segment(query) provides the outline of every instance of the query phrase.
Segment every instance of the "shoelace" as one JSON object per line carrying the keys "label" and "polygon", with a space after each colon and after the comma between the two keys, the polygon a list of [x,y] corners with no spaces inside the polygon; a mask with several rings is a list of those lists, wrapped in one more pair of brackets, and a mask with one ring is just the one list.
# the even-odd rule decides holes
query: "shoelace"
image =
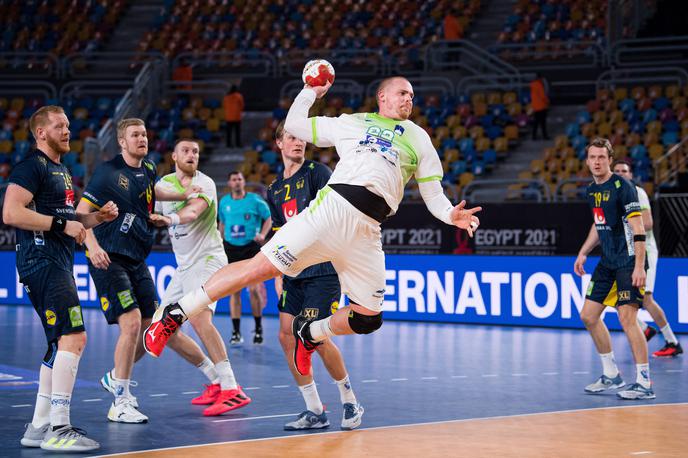
{"label": "shoelace", "polygon": [[163,335],[165,335],[165,337],[170,337],[178,328],[179,327],[175,320],[171,316],[167,316],[164,320],[161,321],[163,326],[162,331]]}
{"label": "shoelace", "polygon": [[75,427],[73,426],[69,426],[65,431],[60,433],[59,436],[75,437],[84,436],[86,435],[86,431],[80,428]]}

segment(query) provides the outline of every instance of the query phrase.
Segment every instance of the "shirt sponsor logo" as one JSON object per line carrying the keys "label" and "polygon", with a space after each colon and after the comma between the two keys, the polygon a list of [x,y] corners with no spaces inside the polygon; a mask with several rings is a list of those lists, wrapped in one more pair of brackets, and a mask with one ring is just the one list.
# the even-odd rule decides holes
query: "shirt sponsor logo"
{"label": "shirt sponsor logo", "polygon": [[297,204],[296,199],[292,199],[292,200],[286,202],[282,204],[282,208],[284,217],[287,221],[293,217],[297,214]]}
{"label": "shirt sponsor logo", "polygon": [[596,225],[602,225],[606,224],[606,220],[603,209],[601,208],[594,208],[592,209],[593,211],[594,221]]}
{"label": "shirt sponsor logo", "polygon": [[304,316],[308,319],[317,319],[319,314],[319,309],[315,308],[305,308],[304,311]]}
{"label": "shirt sponsor logo", "polygon": [[56,322],[56,316],[55,312],[51,309],[47,309],[45,312],[46,322],[48,326],[54,326]]}
{"label": "shirt sponsor logo", "polygon": [[285,245],[278,245],[273,249],[272,253],[277,260],[282,264],[287,267],[291,267],[296,260],[295,256],[291,254]]}
{"label": "shirt sponsor logo", "polygon": [[126,213],[120,228],[120,231],[124,233],[128,233],[128,232],[131,227],[136,215],[132,213]]}
{"label": "shirt sponsor logo", "polygon": [[73,306],[68,309],[70,321],[73,328],[74,327],[83,326],[83,319],[81,310],[81,306]]}
{"label": "shirt sponsor logo", "polygon": [[244,225],[232,225],[230,229],[230,237],[233,238],[242,238],[246,236],[246,230]]}
{"label": "shirt sponsor logo", "polygon": [[72,207],[74,207],[74,191],[70,189],[66,189],[65,192],[65,206]]}
{"label": "shirt sponsor logo", "polygon": [[110,306],[110,304],[107,298],[105,297],[100,297],[101,307],[101,308],[104,312],[108,310]]}

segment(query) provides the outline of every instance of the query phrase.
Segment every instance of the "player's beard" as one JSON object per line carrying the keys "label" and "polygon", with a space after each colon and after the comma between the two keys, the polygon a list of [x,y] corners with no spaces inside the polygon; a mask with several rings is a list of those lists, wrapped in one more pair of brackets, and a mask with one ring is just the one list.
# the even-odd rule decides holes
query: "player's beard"
{"label": "player's beard", "polygon": [[194,176],[196,172],[197,168],[197,165],[193,164],[189,164],[183,162],[175,164],[178,169],[179,169],[185,174],[189,176]]}
{"label": "player's beard", "polygon": [[61,142],[50,137],[46,137],[46,143],[50,149],[56,152],[60,155],[64,155],[70,151],[69,142],[66,146]]}

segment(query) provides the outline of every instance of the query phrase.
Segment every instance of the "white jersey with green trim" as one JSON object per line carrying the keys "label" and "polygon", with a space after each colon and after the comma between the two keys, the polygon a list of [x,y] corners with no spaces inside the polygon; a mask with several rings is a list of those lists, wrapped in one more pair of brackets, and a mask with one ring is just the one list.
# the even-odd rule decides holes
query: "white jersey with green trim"
{"label": "white jersey with green trim", "polygon": [[[637,193],[640,206],[641,210],[649,210],[651,213],[651,207],[649,198],[647,194],[643,188],[639,186],[636,186]],[[646,250],[656,252],[658,249],[652,228],[651,230],[646,230]]]}
{"label": "white jersey with green trim", "polygon": [[[191,195],[190,199],[197,197],[205,200],[209,206],[191,223],[170,226],[168,230],[171,242],[178,266],[182,270],[191,266],[197,262],[210,256],[226,259],[221,236],[217,226],[217,193],[214,181],[209,177],[198,170],[192,180],[191,184],[199,186],[203,190],[199,193]],[[177,212],[186,206],[188,201],[167,201],[163,202],[157,201],[156,206],[156,212],[166,215]],[[184,192],[184,188],[175,174],[171,173],[162,177],[159,184],[171,191]]]}
{"label": "white jersey with green trim", "polygon": [[441,181],[443,176],[442,164],[427,132],[410,120],[397,120],[381,116],[376,113],[359,113],[355,114],[343,114],[338,117],[311,117],[312,143],[321,147],[335,146],[340,159],[328,183],[333,184],[339,183],[363,186],[384,198],[394,214],[403,198],[404,187],[413,175],[419,183],[430,181]]}

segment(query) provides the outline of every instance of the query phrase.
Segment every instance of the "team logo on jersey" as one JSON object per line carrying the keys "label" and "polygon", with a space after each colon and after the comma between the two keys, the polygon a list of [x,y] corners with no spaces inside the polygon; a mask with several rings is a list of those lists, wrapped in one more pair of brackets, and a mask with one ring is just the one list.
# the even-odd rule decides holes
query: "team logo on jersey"
{"label": "team logo on jersey", "polygon": [[251,214],[249,213],[245,213],[244,215],[244,219],[247,221],[251,219]]}
{"label": "team logo on jersey", "polygon": [[296,199],[292,199],[282,204],[282,208],[284,217],[287,221],[293,217],[297,214],[297,204]]}
{"label": "team logo on jersey", "polygon": [[74,207],[74,191],[71,189],[66,189],[65,192],[65,206],[72,207]]}
{"label": "team logo on jersey", "polygon": [[403,134],[405,129],[400,125],[396,124],[394,129],[394,133],[398,135],[402,135]]}
{"label": "team logo on jersey", "polygon": [[122,174],[120,174],[118,178],[118,184],[122,189],[127,190],[129,189],[129,181],[127,177]]}
{"label": "team logo on jersey", "polygon": [[304,186],[304,178],[301,178],[296,184],[296,189],[302,189]]}
{"label": "team logo on jersey", "polygon": [[48,326],[54,326],[56,322],[56,316],[55,312],[51,309],[47,309],[45,312],[46,322]]}
{"label": "team logo on jersey", "polygon": [[319,314],[319,309],[315,308],[305,308],[303,313],[305,317],[305,318],[310,319],[317,319],[317,318]]}
{"label": "team logo on jersey", "polygon": [[593,211],[594,221],[596,225],[602,225],[606,224],[606,220],[603,209],[601,208],[593,208]]}

